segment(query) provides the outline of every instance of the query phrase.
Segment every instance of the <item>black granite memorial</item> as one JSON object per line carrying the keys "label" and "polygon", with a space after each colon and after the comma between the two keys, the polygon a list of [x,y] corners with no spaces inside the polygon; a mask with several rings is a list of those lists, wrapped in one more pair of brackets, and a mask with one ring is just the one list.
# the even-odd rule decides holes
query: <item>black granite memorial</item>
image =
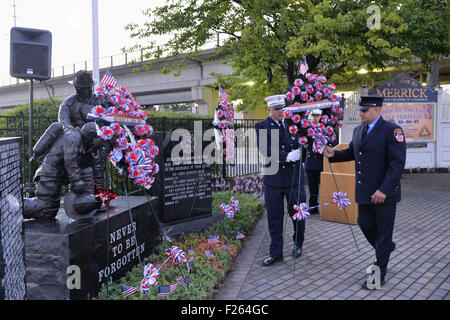
{"label": "black granite memorial", "polygon": [[22,213],[23,205],[21,175],[20,146],[21,142],[20,138],[0,138],[0,300],[21,300],[26,297],[25,279],[24,246],[24,234],[22,226]]}
{"label": "black granite memorial", "polygon": [[119,279],[146,257],[153,253],[159,237],[158,225],[150,208],[147,197],[135,196],[125,197],[121,196],[117,199],[112,200],[108,212],[98,213],[90,218],[75,220],[70,218],[60,209],[55,221],[42,221],[28,220],[24,221],[25,237],[25,251],[27,299],[64,299],[91,299],[97,295],[102,285],[107,279],[115,281]]}
{"label": "black granite memorial", "polygon": [[[160,153],[156,158],[160,171],[151,190],[152,194],[159,196],[158,212],[159,218],[162,223],[171,223],[184,221],[211,216],[212,208],[211,171],[211,165],[203,160],[202,154],[208,143],[202,143],[202,148],[195,153],[195,149],[193,143],[188,153],[179,152],[176,157],[172,157],[172,152],[174,148],[180,149],[180,144],[184,141],[171,141],[170,137],[171,133],[155,132],[154,135],[156,144],[160,147]],[[193,134],[189,133],[191,136],[191,141],[193,141]],[[177,156],[181,155],[181,159]]]}

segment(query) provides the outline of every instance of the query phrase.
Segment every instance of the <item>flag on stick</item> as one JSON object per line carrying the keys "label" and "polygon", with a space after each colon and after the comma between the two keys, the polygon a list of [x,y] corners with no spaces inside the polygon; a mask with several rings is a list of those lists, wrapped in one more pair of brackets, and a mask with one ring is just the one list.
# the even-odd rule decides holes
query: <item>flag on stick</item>
{"label": "flag on stick", "polygon": [[191,257],[187,262],[186,264],[188,272],[189,274],[190,272],[190,271],[193,265],[194,257]]}
{"label": "flag on stick", "polygon": [[228,95],[222,87],[219,87],[219,97],[223,100],[227,100],[228,96]]}
{"label": "flag on stick", "polygon": [[137,292],[137,288],[135,287],[123,285],[121,285],[121,288],[123,296],[126,297],[130,296],[136,293]]}
{"label": "flag on stick", "polygon": [[238,231],[236,233],[236,240],[240,240],[245,238],[245,236]]}
{"label": "flag on stick", "polygon": [[300,66],[299,71],[303,76],[306,72],[307,72],[309,68],[307,63],[306,58],[305,58]]}
{"label": "flag on stick", "polygon": [[189,285],[189,276],[184,276],[186,277],[181,277],[176,279],[176,280],[181,286],[185,287]]}
{"label": "flag on stick", "polygon": [[217,243],[219,242],[219,238],[220,236],[216,233],[214,236],[210,235],[208,235],[208,243]]}
{"label": "flag on stick", "polygon": [[158,292],[158,296],[160,297],[168,295],[171,291],[170,288],[171,287],[167,285],[165,286],[160,286]]}
{"label": "flag on stick", "polygon": [[211,249],[205,251],[205,255],[209,258],[213,258],[214,256],[214,251]]}
{"label": "flag on stick", "polygon": [[107,70],[103,76],[100,82],[107,86],[114,88],[118,83],[117,81],[111,73]]}

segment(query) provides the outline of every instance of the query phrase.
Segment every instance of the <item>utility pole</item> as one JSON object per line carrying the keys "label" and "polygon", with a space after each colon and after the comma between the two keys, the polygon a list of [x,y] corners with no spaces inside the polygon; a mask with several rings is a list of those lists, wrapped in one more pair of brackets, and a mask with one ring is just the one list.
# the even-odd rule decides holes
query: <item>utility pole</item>
{"label": "utility pole", "polygon": [[16,7],[15,0],[13,0],[13,8],[14,14],[13,16],[14,20],[14,27],[16,27]]}
{"label": "utility pole", "polygon": [[98,25],[98,0],[92,0],[92,33],[93,55],[93,76],[92,74],[93,79],[96,84],[96,88],[97,87],[100,79],[99,74],[99,48]]}
{"label": "utility pole", "polygon": [[[14,27],[16,27],[16,5],[15,0],[13,0],[13,11]],[[19,79],[16,79],[16,84],[19,84]]]}

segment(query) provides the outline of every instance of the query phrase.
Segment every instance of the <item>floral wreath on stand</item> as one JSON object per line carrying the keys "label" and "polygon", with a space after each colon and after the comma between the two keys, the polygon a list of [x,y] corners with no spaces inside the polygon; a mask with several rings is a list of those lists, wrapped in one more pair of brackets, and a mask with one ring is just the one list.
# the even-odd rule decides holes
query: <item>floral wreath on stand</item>
{"label": "floral wreath on stand", "polygon": [[223,151],[225,156],[225,163],[233,163],[236,155],[235,144],[234,119],[234,113],[232,105],[227,101],[228,95],[222,87],[219,87],[219,93],[220,101],[216,109],[213,124],[215,128],[216,137],[216,141],[218,149],[220,149],[220,142],[224,143]]}
{"label": "floral wreath on stand", "polygon": [[93,108],[88,118],[97,120],[97,123],[104,124],[99,126],[98,133],[99,137],[105,141],[109,141],[112,149],[108,156],[111,163],[122,172],[128,172],[128,176],[134,184],[150,189],[155,180],[155,176],[159,171],[159,166],[154,160],[159,153],[159,149],[150,137],[154,131],[151,125],[146,124],[147,116],[143,111],[130,92],[123,87],[116,86],[117,82],[113,85],[101,83],[103,84],[95,90],[96,98],[106,98],[110,107],[106,110],[103,106],[99,105]]}
{"label": "floral wreath on stand", "polygon": [[[319,75],[311,73],[306,73],[303,80],[299,78],[294,81],[293,85],[289,86],[285,96],[285,101],[286,107],[283,108],[286,126],[291,136],[297,138],[299,143],[314,152],[322,153],[323,147],[336,141],[336,131],[342,127],[344,111],[340,106],[340,102],[341,98],[335,93],[336,87],[333,83],[327,84],[327,78],[323,75]],[[351,203],[347,197],[347,193],[337,191],[333,195],[333,201],[316,206],[318,207],[332,204],[336,204],[341,209],[348,207]],[[305,219],[310,215],[309,210],[316,207],[309,207],[306,203],[294,204],[294,209],[297,213],[293,216],[293,220],[301,220]],[[310,119],[309,116],[315,110],[321,110],[321,120],[317,123],[314,119]]]}
{"label": "floral wreath on stand", "polygon": [[[290,135],[298,139],[299,143],[316,152],[322,153],[323,146],[336,141],[336,130],[342,127],[342,123],[344,112],[340,105],[341,97],[335,94],[336,86],[332,83],[326,85],[327,79],[324,75],[319,76],[311,73],[306,73],[304,79],[296,79],[285,94],[286,107],[283,109],[285,118],[285,122]],[[321,121],[318,123],[308,118],[310,114],[314,110],[322,110]]]}

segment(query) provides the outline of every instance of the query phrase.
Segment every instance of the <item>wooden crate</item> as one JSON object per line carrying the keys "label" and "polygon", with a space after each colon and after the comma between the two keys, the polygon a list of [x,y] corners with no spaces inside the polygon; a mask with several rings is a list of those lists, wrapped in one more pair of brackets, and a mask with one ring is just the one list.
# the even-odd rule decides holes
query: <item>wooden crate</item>
{"label": "wooden crate", "polygon": [[[355,166],[354,161],[331,163],[331,169],[327,158],[324,156],[323,172],[321,173],[320,194],[320,203],[324,203],[332,201],[333,193],[339,191],[347,193],[351,202],[350,206],[344,209],[339,209],[336,204],[320,207],[320,220],[344,223],[357,224],[358,212],[358,206],[355,200]],[[346,149],[349,144],[340,144],[333,149],[338,150]]]}

